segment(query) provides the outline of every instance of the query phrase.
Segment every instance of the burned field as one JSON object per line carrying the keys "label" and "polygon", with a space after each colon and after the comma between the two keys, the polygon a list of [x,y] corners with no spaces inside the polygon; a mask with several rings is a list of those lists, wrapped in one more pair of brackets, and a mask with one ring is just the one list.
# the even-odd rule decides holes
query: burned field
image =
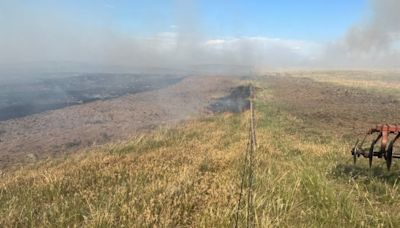
{"label": "burned field", "polygon": [[385,123],[392,124],[399,122],[400,102],[397,97],[383,93],[378,93],[361,89],[337,85],[332,83],[324,82],[318,82],[308,78],[288,77],[265,77],[265,81],[274,96],[273,99],[284,106],[295,116],[304,122],[304,128],[311,127],[317,127],[329,132],[342,136],[358,134],[364,134],[368,128],[380,123]]}
{"label": "burned field", "polygon": [[[13,119],[6,121],[0,121],[0,169],[12,165],[34,162],[50,156],[56,157],[87,148],[121,140],[125,140],[138,134],[167,125],[174,125],[184,120],[208,115],[212,113],[209,108],[210,104],[222,97],[226,96],[243,82],[239,78],[225,77],[189,77],[185,78],[168,76],[160,79],[161,76],[140,76],[134,77],[130,75],[116,76],[105,75],[104,77],[90,76],[63,85],[63,91],[71,91],[77,83],[73,99],[78,100],[92,101],[76,105],[70,105],[66,107],[20,118]],[[52,88],[63,83],[57,82]],[[43,100],[36,100],[40,102],[51,103]],[[11,113],[15,116],[22,113]],[[61,99],[72,98],[67,96]]]}
{"label": "burned field", "polygon": [[[318,140],[323,143],[328,142],[332,139],[338,140],[344,145],[353,145],[357,142],[361,143],[362,141],[365,148],[369,147],[377,135],[367,134],[370,129],[374,129],[382,124],[396,125],[399,121],[400,103],[397,93],[379,92],[373,89],[357,88],[329,82],[319,82],[309,78],[285,76],[287,77],[266,77],[265,80],[271,90],[272,96],[275,103],[277,103],[281,110],[285,110],[293,116],[296,120],[292,130],[287,132],[294,134],[300,134],[306,137],[319,134]],[[381,169],[383,164],[385,164],[385,159],[376,159],[374,163]],[[397,154],[400,150],[400,145],[394,144],[393,151]],[[380,139],[374,147],[374,151],[380,151]],[[342,168],[348,169],[352,167],[348,162]],[[395,139],[395,133],[388,137],[389,141]],[[368,160],[361,157],[361,162]]]}
{"label": "burned field", "polygon": [[[135,94],[105,101],[98,101],[53,111],[38,118],[26,117],[18,121],[4,121],[11,125],[1,125],[3,139],[14,129],[24,127],[31,135],[19,133],[12,136],[25,143],[31,143],[40,151],[51,151],[55,148],[38,147],[43,144],[60,145],[59,153],[88,147],[101,138],[107,138],[108,144],[67,155],[65,159],[45,160],[23,167],[16,172],[10,171],[0,177],[0,214],[0,223],[5,226],[55,224],[59,226],[107,226],[216,227],[247,226],[250,212],[255,227],[400,227],[399,162],[395,161],[391,170],[387,172],[384,161],[369,169],[367,160],[353,166],[351,151],[355,139],[375,123],[396,122],[397,97],[371,90],[318,81],[304,77],[278,76],[261,76],[252,81],[255,94],[253,101],[257,147],[249,163],[245,152],[248,148],[251,113],[247,111],[234,112],[245,108],[249,91],[246,83],[238,79],[222,77],[190,77],[164,89]],[[61,132],[51,131],[54,141],[40,141],[40,145],[34,142],[42,136],[28,129],[38,129],[47,119],[52,123],[67,122],[75,127],[82,125],[78,130],[65,129],[65,125],[55,127]],[[136,135],[124,139],[124,134],[140,128],[151,129],[150,125],[158,126],[164,122],[179,123],[167,128],[153,127],[151,131],[137,131]],[[12,159],[27,157],[26,154],[19,154]],[[21,144],[13,149],[20,150]],[[29,151],[28,146],[21,151]],[[8,139],[1,146],[7,145]],[[31,211],[37,212],[33,217]],[[61,116],[66,119],[55,119]]]}
{"label": "burned field", "polygon": [[250,93],[250,86],[239,86],[232,89],[229,95],[219,98],[210,105],[209,108],[212,112],[218,113],[227,112],[237,113],[242,112],[249,109],[250,105],[249,99]]}
{"label": "burned field", "polygon": [[62,78],[44,79],[38,79],[27,83],[9,84],[0,85],[0,121],[21,117],[74,105],[77,105],[98,100],[105,100],[131,94],[159,89],[179,82],[184,77],[173,75],[154,75],[132,74],[95,74],[93,73],[74,76],[63,76]]}

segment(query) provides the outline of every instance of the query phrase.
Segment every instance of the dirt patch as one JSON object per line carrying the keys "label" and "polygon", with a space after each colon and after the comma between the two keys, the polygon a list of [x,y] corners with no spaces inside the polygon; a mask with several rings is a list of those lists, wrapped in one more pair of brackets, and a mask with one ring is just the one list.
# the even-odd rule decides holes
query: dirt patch
{"label": "dirt patch", "polygon": [[240,86],[233,89],[232,90],[229,95],[218,99],[213,102],[209,107],[210,110],[215,113],[228,112],[237,113],[242,112],[250,108],[250,103],[249,99],[248,99],[251,93],[250,88],[249,86]]}
{"label": "dirt patch", "polygon": [[307,124],[317,125],[322,128],[340,134],[353,133],[351,134],[363,133],[370,127],[378,123],[399,123],[400,104],[399,100],[392,96],[378,94],[357,89],[352,89],[328,83],[317,82],[306,78],[271,76],[265,77],[265,81],[268,87],[272,89],[273,97],[277,102],[287,105],[288,109],[292,114],[301,119]]}

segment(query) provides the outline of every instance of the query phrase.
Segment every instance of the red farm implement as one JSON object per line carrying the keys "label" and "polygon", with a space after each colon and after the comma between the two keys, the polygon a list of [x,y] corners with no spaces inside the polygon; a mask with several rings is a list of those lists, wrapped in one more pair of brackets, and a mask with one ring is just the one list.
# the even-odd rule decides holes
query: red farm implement
{"label": "red farm implement", "polygon": [[[400,125],[395,125],[381,124],[383,125],[378,125],[368,131],[361,142],[358,139],[352,150],[352,154],[354,159],[354,163],[356,163],[357,158],[361,156],[369,159],[369,165],[371,168],[373,159],[375,157],[382,159],[383,158],[385,159],[388,170],[390,170],[393,158],[400,158],[400,153],[394,153],[393,148],[396,141],[400,136]],[[369,148],[363,148],[363,145],[368,137],[373,137],[372,141]],[[376,145],[379,145],[377,149]]]}

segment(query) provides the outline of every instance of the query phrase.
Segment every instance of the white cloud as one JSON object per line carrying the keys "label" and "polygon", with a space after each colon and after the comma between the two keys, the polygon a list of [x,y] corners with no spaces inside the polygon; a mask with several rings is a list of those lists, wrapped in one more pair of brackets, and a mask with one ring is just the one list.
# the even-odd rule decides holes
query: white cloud
{"label": "white cloud", "polygon": [[[209,40],[205,42],[205,47],[211,56],[215,57],[219,57],[219,62],[224,61],[228,62],[241,63],[252,65],[261,66],[280,67],[293,65],[298,67],[300,63],[303,64],[308,60],[314,59],[316,55],[319,55],[322,45],[317,43],[300,40],[283,39],[264,37],[244,37],[240,38],[218,39]],[[233,59],[232,55],[236,56]]]}
{"label": "white cloud", "polygon": [[205,45],[206,44],[208,46],[218,46],[224,44],[226,41],[222,39],[214,39],[210,40],[206,41]]}

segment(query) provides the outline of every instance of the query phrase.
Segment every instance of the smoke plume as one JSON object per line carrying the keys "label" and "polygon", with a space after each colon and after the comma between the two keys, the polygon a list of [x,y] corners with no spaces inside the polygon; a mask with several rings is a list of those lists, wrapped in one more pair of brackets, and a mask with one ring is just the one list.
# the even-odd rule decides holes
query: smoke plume
{"label": "smoke plume", "polygon": [[321,43],[304,40],[255,36],[221,37],[208,37],[203,31],[202,19],[196,1],[173,0],[174,8],[173,12],[175,23],[172,27],[149,35],[137,35],[119,31],[106,23],[102,25],[95,25],[74,19],[74,15],[70,15],[55,7],[50,7],[43,9],[34,8],[18,1],[5,1],[0,4],[0,66],[16,65],[20,66],[24,63],[73,62],[103,66],[122,66],[130,68],[149,67],[189,68],[195,65],[205,65],[209,64],[254,66],[262,68],[363,68],[367,67],[380,68],[395,68],[400,60],[400,12],[400,0],[370,0],[371,12],[363,21],[351,27],[341,39],[332,41],[328,43]]}
{"label": "smoke plume", "polygon": [[351,27],[342,39],[333,42],[325,46],[325,53],[319,64],[327,66],[339,67],[386,68],[396,68],[400,59],[400,48],[399,44],[400,38],[400,16],[399,12],[400,6],[400,1],[396,0],[370,0],[372,12],[362,22]]}

